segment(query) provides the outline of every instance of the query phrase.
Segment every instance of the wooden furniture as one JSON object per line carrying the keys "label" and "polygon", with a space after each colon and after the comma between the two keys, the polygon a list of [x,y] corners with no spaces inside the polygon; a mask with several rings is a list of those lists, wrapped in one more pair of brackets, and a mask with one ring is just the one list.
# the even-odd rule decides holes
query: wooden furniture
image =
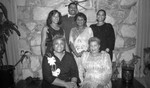
{"label": "wooden furniture", "polygon": [[145,88],[144,85],[143,85],[138,81],[134,78],[132,82],[133,83],[128,83],[128,84],[124,82],[123,82],[121,78],[116,79],[118,80],[112,81],[112,88]]}
{"label": "wooden furniture", "polygon": [[144,72],[145,76],[150,76],[150,47],[146,47],[148,48],[144,48]]}

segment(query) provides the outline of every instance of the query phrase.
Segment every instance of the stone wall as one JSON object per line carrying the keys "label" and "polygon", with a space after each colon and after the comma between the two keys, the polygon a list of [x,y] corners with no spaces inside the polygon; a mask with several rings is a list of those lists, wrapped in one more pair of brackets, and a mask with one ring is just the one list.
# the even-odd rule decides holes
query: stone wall
{"label": "stone wall", "polygon": [[[19,47],[20,51],[23,50],[27,50],[32,52],[32,54],[27,57],[23,62],[21,65],[21,72],[19,76],[24,79],[29,76],[38,77],[42,78],[41,68],[41,64],[42,60],[40,47],[41,39],[41,31],[45,24],[47,16],[50,11],[54,9],[58,9],[62,14],[63,15],[67,14],[67,9],[66,4],[67,6],[70,1],[75,1],[73,0],[16,0],[17,4],[17,20],[20,32],[21,32],[21,36],[19,40]],[[89,25],[96,22],[96,14],[97,10],[101,8],[106,10],[107,14],[106,22],[108,22],[112,24],[114,28],[116,36],[116,40],[114,54],[113,61],[120,61],[124,59],[127,61],[131,59],[132,59],[132,53],[135,53],[136,47],[135,49],[136,44],[137,28],[136,22],[137,24],[137,4],[138,0],[88,0],[84,3],[80,4],[86,8],[86,9],[79,7],[79,11],[80,11],[86,14],[88,19],[88,25]],[[80,1],[84,1],[82,0],[77,0]]]}

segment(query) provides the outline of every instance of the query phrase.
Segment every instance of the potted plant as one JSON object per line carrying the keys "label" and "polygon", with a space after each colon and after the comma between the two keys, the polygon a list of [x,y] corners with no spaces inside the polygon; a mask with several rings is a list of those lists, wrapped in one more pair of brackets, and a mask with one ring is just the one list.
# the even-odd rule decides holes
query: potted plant
{"label": "potted plant", "polygon": [[[14,66],[10,65],[8,65],[8,60],[6,50],[6,44],[10,35],[13,34],[14,30],[16,32],[19,37],[20,35],[20,31],[19,33],[18,28],[16,24],[10,21],[9,21],[7,13],[7,10],[4,5],[0,2],[0,8],[2,12],[0,12],[0,81],[2,82],[1,85],[3,88],[7,88],[13,85],[14,83],[14,75],[13,77]],[[1,59],[3,59],[3,55],[5,55],[6,59],[6,65],[3,64],[3,60]]]}
{"label": "potted plant", "polygon": [[8,64],[8,59],[6,53],[6,47],[5,46],[7,42],[10,35],[15,31],[19,37],[20,35],[20,31],[19,33],[18,28],[16,24],[10,21],[9,21],[7,13],[7,10],[4,5],[0,2],[0,8],[2,12],[0,12],[0,65],[3,65],[3,60],[2,62],[3,54],[5,54],[6,58],[7,66]]}

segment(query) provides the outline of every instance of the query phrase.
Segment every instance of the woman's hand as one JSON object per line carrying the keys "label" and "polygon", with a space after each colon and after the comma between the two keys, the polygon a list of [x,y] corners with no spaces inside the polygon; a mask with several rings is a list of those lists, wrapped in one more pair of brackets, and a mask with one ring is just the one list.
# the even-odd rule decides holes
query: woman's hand
{"label": "woman's hand", "polygon": [[81,57],[80,53],[76,53],[78,52],[74,53],[76,56],[77,57]]}
{"label": "woman's hand", "polygon": [[77,85],[77,78],[76,77],[72,77],[71,79],[71,83],[75,86],[72,88],[78,88]]}
{"label": "woman's hand", "polygon": [[77,57],[81,57],[82,55],[85,51],[81,51],[80,53],[77,53]]}
{"label": "woman's hand", "polygon": [[65,84],[65,88],[76,88],[74,83],[70,82],[66,82]]}
{"label": "woman's hand", "polygon": [[73,88],[78,88],[76,83],[74,82],[70,82],[73,84]]}
{"label": "woman's hand", "polygon": [[110,51],[109,48],[105,48],[107,49],[104,51],[109,52]]}

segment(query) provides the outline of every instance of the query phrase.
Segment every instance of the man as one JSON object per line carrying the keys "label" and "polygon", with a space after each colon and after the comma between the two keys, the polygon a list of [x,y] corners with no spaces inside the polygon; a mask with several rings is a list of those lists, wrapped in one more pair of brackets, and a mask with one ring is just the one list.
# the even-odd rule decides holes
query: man
{"label": "man", "polygon": [[[62,19],[62,25],[61,25],[64,31],[65,31],[65,35],[68,47],[69,45],[69,37],[71,28],[76,27],[76,24],[74,20],[74,17],[78,12],[77,4],[73,2],[69,4],[68,7],[68,14],[63,16]],[[69,50],[70,52],[70,47]]]}

